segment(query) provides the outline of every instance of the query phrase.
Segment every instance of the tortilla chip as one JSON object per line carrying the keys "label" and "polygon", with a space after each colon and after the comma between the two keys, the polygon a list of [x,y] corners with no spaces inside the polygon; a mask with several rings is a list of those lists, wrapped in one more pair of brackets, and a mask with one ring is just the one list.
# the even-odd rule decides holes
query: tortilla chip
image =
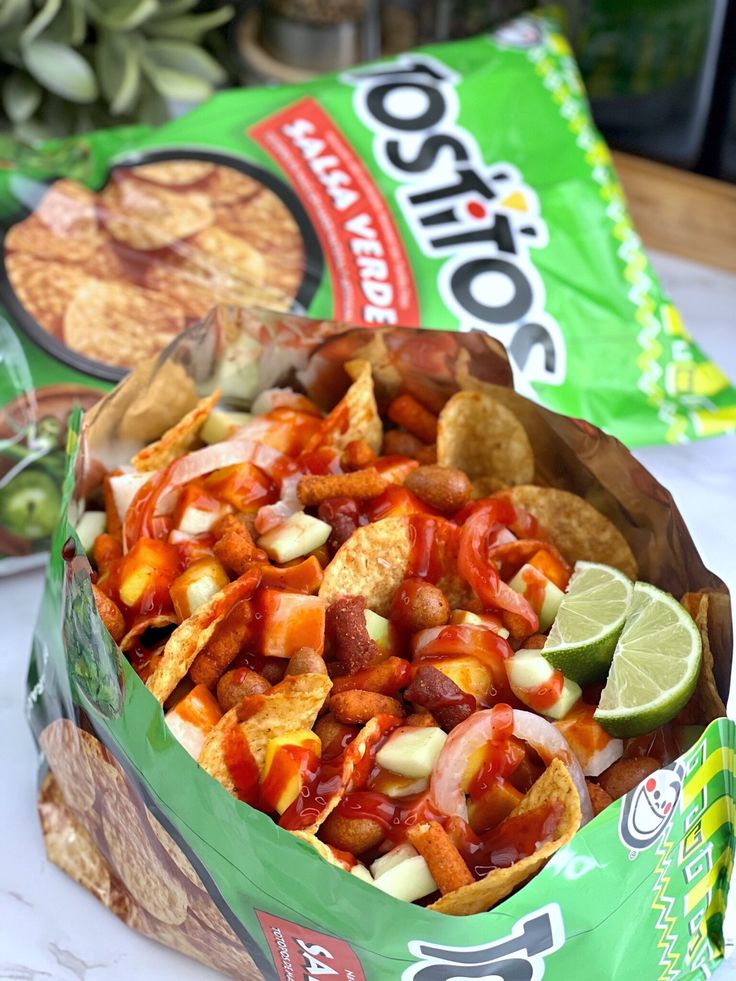
{"label": "tortilla chip", "polygon": [[534,475],[534,454],[525,430],[514,414],[499,402],[484,393],[475,391],[460,391],[450,398],[440,413],[438,422],[437,451],[438,464],[457,468],[465,472],[471,480],[476,478],[493,477],[508,485],[523,484],[532,480]]}
{"label": "tortilla chip", "polygon": [[148,251],[159,249],[201,231],[213,223],[214,215],[208,199],[204,194],[194,191],[178,193],[163,186],[127,176],[108,184],[99,196],[101,214],[107,229],[115,240],[134,249]]}
{"label": "tortilla chip", "polygon": [[346,871],[350,871],[348,864],[340,860],[332,847],[323,842],[315,835],[302,831],[295,830],[290,832],[293,835],[311,846],[325,862],[340,868]]}
{"label": "tortilla chip", "polygon": [[498,495],[525,509],[537,518],[543,530],[548,533],[551,541],[570,564],[583,560],[607,564],[617,568],[633,580],[637,580],[638,568],[633,552],[624,537],[611,521],[580,496],[561,489],[540,487],[533,485],[521,485],[501,491]]}
{"label": "tortilla chip", "polygon": [[214,208],[215,224],[233,234],[241,237],[250,245],[262,252],[271,252],[279,254],[284,258],[292,259],[303,255],[303,240],[297,222],[285,204],[270,190],[263,188],[255,194],[239,201],[225,202],[218,200]]}
{"label": "tortilla chip", "polygon": [[[328,605],[339,597],[348,595],[364,597],[368,608],[382,616],[388,617],[394,593],[401,583],[409,574],[414,546],[415,530],[412,517],[399,516],[387,518],[358,528],[340,548],[325,570],[318,594]],[[455,526],[441,518],[433,518],[438,536],[437,546],[441,565],[446,571],[436,584],[443,591],[452,609],[467,609],[467,604],[472,601],[472,591],[456,572],[457,539]]]}
{"label": "tortilla chip", "polygon": [[44,330],[61,339],[65,312],[80,288],[91,281],[88,272],[83,268],[57,261],[52,261],[25,253],[6,254],[5,266],[11,286],[20,303]]}
{"label": "tortilla chip", "polygon": [[105,795],[102,800],[102,825],[110,859],[117,873],[131,894],[140,905],[159,920],[171,924],[182,923],[187,916],[187,895],[184,887],[164,864],[154,844],[155,839],[146,819],[137,806],[126,796],[120,794],[111,796]]}
{"label": "tortilla chip", "polygon": [[59,180],[52,185],[41,200],[35,212],[23,221],[10,228],[3,243],[6,250],[32,254],[37,257],[71,263],[80,262],[90,257],[98,245],[99,237],[94,194],[80,184],[70,180]]}
{"label": "tortilla chip", "polygon": [[198,761],[201,766],[231,793],[235,794],[235,784],[224,759],[224,742],[226,734],[235,726],[239,727],[248,744],[248,748],[259,769],[263,766],[268,741],[270,737],[302,729],[311,729],[323,704],[329,693],[332,683],[326,675],[320,674],[288,675],[279,683],[263,694],[261,706],[244,722],[237,722],[237,707],[230,709],[206,736]]}
{"label": "tortilla chip", "polygon": [[345,749],[342,756],[341,785],[324,798],[323,808],[312,823],[301,830],[302,834],[308,836],[315,835],[323,823],[339,804],[345,795],[353,790],[351,783],[354,771],[366,754],[383,736],[386,730],[384,724],[385,716],[379,716],[370,720],[360,731]]}
{"label": "tortilla chip", "polygon": [[187,241],[187,254],[191,254],[192,261],[205,268],[241,279],[250,284],[258,286],[262,285],[265,272],[265,261],[261,252],[245,240],[218,227],[209,227],[189,237]]}
{"label": "tortilla chip", "polygon": [[99,900],[107,905],[111,894],[111,870],[87,829],[68,807],[54,776],[51,770],[42,781],[37,805],[46,854],[50,861],[90,892]]}
{"label": "tortilla chip", "polygon": [[693,724],[706,725],[715,719],[726,716],[726,708],[717,689],[714,671],[714,660],[708,632],[708,615],[710,600],[708,593],[687,593],[682,597],[681,602],[696,624],[700,632],[702,643],[702,656],[699,676],[695,692],[683,712],[693,716]]}
{"label": "tortilla chip", "polygon": [[160,614],[143,619],[137,623],[123,636],[118,645],[121,651],[125,652],[132,648],[140,637],[144,633],[149,629],[157,629],[176,624],[177,620],[172,614]]}
{"label": "tortilla chip", "polygon": [[89,279],[78,288],[65,313],[63,323],[63,339],[68,347],[87,357],[105,364],[127,368],[136,366],[157,354],[176,337],[185,326],[184,314],[181,307],[161,294],[120,280],[110,281]]}
{"label": "tortilla chip", "polygon": [[345,370],[354,381],[342,398],[323,421],[320,443],[342,450],[352,441],[363,440],[376,454],[380,453],[383,436],[383,427],[376,403],[370,362],[363,360],[354,360],[345,363]]}
{"label": "tortilla chip", "polygon": [[132,167],[131,171],[135,177],[163,185],[179,187],[199,182],[210,176],[215,170],[215,164],[206,161],[190,160],[166,160]]}
{"label": "tortilla chip", "polygon": [[217,627],[231,607],[243,597],[244,590],[251,591],[252,581],[246,581],[247,575],[231,582],[200,607],[177,627],[166,642],[161,659],[147,682],[147,687],[162,705],[170,695],[176,686],[186,674],[199,653],[209,642]]}
{"label": "tortilla chip", "polygon": [[132,459],[132,465],[140,472],[156,471],[163,468],[195,447],[199,441],[198,434],[207,418],[221,396],[219,389],[204,398],[177,423],[163,434],[159,439],[140,450]]}
{"label": "tortilla chip", "polygon": [[93,810],[98,789],[102,794],[124,786],[123,778],[108,750],[92,735],[78,728],[71,720],[57,719],[46,727],[41,734],[39,742],[68,806],[81,815]]}
{"label": "tortilla chip", "polygon": [[242,172],[231,167],[216,165],[204,184],[203,189],[213,204],[230,204],[252,198],[258,193],[271,194],[260,181]]}
{"label": "tortilla chip", "polygon": [[490,910],[540,870],[551,856],[570,841],[580,825],[581,813],[579,796],[568,770],[559,759],[554,759],[550,765],[513,812],[512,816],[520,814],[541,806],[552,800],[561,801],[564,809],[555,830],[553,839],[542,845],[535,853],[514,863],[511,867],[492,870],[483,879],[464,886],[443,896],[427,908],[450,915],[470,915]]}

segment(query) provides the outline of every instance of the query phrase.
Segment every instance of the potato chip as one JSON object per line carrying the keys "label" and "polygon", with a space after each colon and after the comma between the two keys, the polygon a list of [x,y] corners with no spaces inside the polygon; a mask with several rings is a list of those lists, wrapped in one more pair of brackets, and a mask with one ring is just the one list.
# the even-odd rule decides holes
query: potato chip
{"label": "potato chip", "polygon": [[581,497],[565,490],[527,485],[521,485],[501,491],[498,495],[525,509],[537,518],[544,531],[548,533],[551,541],[570,564],[583,560],[607,564],[619,569],[633,580],[637,579],[638,567],[633,552],[620,531],[614,526],[612,522]]}
{"label": "potato chip", "polygon": [[382,616],[388,616],[394,593],[404,579],[409,576],[417,532],[417,521],[429,521],[436,530],[435,547],[439,564],[446,570],[437,583],[453,609],[466,608],[472,599],[472,592],[455,571],[457,543],[454,526],[440,518],[407,517],[400,516],[387,518],[358,528],[340,548],[325,570],[319,595],[328,605],[340,596],[350,595],[363,596],[369,609]]}
{"label": "potato chip", "polygon": [[89,280],[78,288],[65,313],[63,324],[63,338],[68,347],[87,357],[105,364],[128,368],[144,362],[161,351],[186,326],[182,308],[158,293],[121,281]]}
{"label": "potato chip", "polygon": [[708,617],[710,598],[707,593],[686,593],[680,601],[697,625],[702,639],[702,656],[698,681],[694,694],[682,713],[692,714],[693,723],[706,725],[715,719],[726,716],[726,709],[717,687],[714,671],[714,660],[710,642],[708,627]]}
{"label": "potato chip", "polygon": [[519,860],[507,868],[494,869],[482,879],[448,893],[427,908],[450,915],[470,915],[490,910],[540,870],[551,856],[570,841],[580,825],[581,813],[579,796],[568,770],[561,760],[555,758],[510,816],[520,815],[554,801],[559,801],[563,808],[552,839],[539,847],[533,854]]}
{"label": "potato chip", "polygon": [[115,871],[132,895],[141,906],[162,922],[172,924],[182,923],[187,914],[187,896],[184,888],[163,863],[153,843],[153,833],[138,807],[128,798],[121,795],[106,796],[102,800],[102,823],[109,856]]}
{"label": "potato chip", "polygon": [[100,194],[101,215],[106,227],[115,240],[138,250],[147,251],[158,249],[198,232],[212,224],[214,216],[207,197],[197,192],[178,193],[162,186],[126,177],[109,184]]}
{"label": "potato chip", "polygon": [[268,741],[271,737],[301,729],[311,729],[331,687],[331,681],[326,675],[318,674],[290,675],[263,694],[261,706],[245,722],[237,722],[237,706],[227,712],[206,737],[199,759],[200,765],[232,794],[236,791],[235,783],[226,762],[224,752],[225,738],[232,727],[238,727],[247,741],[248,748],[259,770],[263,766]]}
{"label": "potato chip", "polygon": [[188,160],[168,160],[133,166],[129,171],[136,177],[158,184],[177,187],[193,184],[201,181],[213,174],[216,168],[214,164],[208,161]]}
{"label": "potato chip", "polygon": [[343,449],[351,442],[360,440],[366,443],[375,453],[379,453],[383,437],[383,425],[379,414],[375,398],[370,362],[363,360],[356,360],[345,363],[345,370],[354,381],[342,398],[323,421],[320,444],[332,446],[339,450]]}
{"label": "potato chip", "polygon": [[234,604],[252,592],[252,580],[247,575],[230,583],[197,609],[195,613],[180,624],[167,640],[161,660],[147,682],[147,687],[162,705],[186,674],[199,653],[207,644],[225,615]]}
{"label": "potato chip", "polygon": [[221,392],[218,388],[210,395],[200,400],[198,404],[162,435],[159,439],[140,450],[131,460],[132,465],[140,472],[147,472],[161,469],[191,450],[199,443],[198,434],[204,423],[221,396]]}
{"label": "potato chip", "polygon": [[510,410],[485,393],[474,391],[460,391],[450,398],[438,416],[437,458],[439,465],[455,467],[465,472],[471,479],[493,477],[508,485],[528,483],[534,477],[534,456],[530,442],[522,425]]}
{"label": "potato chip", "polygon": [[5,264],[9,280],[17,298],[27,311],[41,327],[54,336],[61,338],[65,313],[69,305],[83,286],[91,282],[89,274],[84,268],[39,258],[32,254],[16,253],[5,256]]}

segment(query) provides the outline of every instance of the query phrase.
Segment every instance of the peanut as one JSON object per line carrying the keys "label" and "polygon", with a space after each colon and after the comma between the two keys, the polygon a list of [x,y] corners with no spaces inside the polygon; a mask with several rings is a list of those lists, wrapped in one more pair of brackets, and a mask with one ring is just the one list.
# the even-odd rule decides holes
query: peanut
{"label": "peanut", "polygon": [[364,724],[376,716],[383,714],[399,717],[403,717],[404,713],[400,703],[394,698],[377,693],[358,690],[350,690],[335,694],[329,701],[329,708],[336,720],[347,725]]}
{"label": "peanut", "polygon": [[437,723],[432,714],[426,710],[410,714],[405,720],[405,724],[414,727],[435,727]]}
{"label": "peanut", "polygon": [[272,658],[267,661],[261,669],[261,673],[266,680],[272,685],[279,683],[284,678],[288,662],[282,658]]}
{"label": "peanut", "polygon": [[384,838],[384,832],[382,826],[376,821],[370,818],[346,818],[334,811],[325,821],[321,829],[320,836],[328,844],[343,851],[347,851],[354,855],[358,855],[378,846]]}
{"label": "peanut", "polygon": [[597,815],[613,802],[612,797],[600,786],[592,780],[586,780],[594,815]]}
{"label": "peanut", "polygon": [[315,651],[311,648],[307,647],[302,647],[296,651],[290,659],[285,675],[321,674],[327,674],[327,669],[323,658]]}
{"label": "peanut", "polygon": [[410,474],[403,485],[426,504],[444,513],[453,513],[461,508],[471,499],[472,485],[465,472],[455,468],[432,464],[421,466]]}
{"label": "peanut", "polygon": [[400,627],[412,633],[431,627],[444,626],[448,621],[451,613],[448,601],[441,590],[436,586],[423,580],[410,578],[403,581],[396,591],[391,604],[390,619]]}
{"label": "peanut", "polygon": [[268,681],[260,674],[246,667],[229,670],[219,679],[216,691],[217,699],[223,712],[227,712],[247,696],[255,694],[262,694],[271,687]]}
{"label": "peanut", "polygon": [[659,761],[651,757],[640,757],[629,759],[623,759],[616,762],[599,776],[598,781],[601,788],[614,800],[618,799],[627,793],[648,776],[660,768]]}
{"label": "peanut", "polygon": [[320,740],[322,745],[322,760],[328,760],[340,755],[347,744],[360,732],[358,726],[347,726],[337,721],[331,713],[327,713],[315,723],[313,730]]}

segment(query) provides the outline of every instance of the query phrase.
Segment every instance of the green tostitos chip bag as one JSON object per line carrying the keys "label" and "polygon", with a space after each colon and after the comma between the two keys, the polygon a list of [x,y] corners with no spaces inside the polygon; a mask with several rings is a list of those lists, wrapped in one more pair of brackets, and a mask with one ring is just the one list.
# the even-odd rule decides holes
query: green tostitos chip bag
{"label": "green tostitos chip bag", "polygon": [[428,47],[297,86],[226,91],[189,114],[158,129],[140,127],[89,134],[18,153],[0,169],[0,219],[4,233],[0,274],[0,302],[12,326],[1,334],[6,363],[13,367],[0,378],[1,430],[0,555],[22,558],[49,547],[48,522],[32,517],[36,498],[52,513],[59,502],[40,485],[8,487],[24,468],[49,474],[35,430],[46,419],[64,423],[70,404],[90,405],[104,388],[166,346],[186,326],[202,318],[217,301],[288,311],[365,326],[392,325],[487,331],[506,345],[519,391],[557,411],[586,419],[632,445],[685,441],[734,429],[736,393],[720,370],[693,344],[674,307],[662,292],[629,218],[607,147],[592,124],[581,82],[567,43],[548,20],[528,15],[484,37]]}
{"label": "green tostitos chip bag", "polygon": [[[28,676],[28,717],[42,754],[38,808],[47,855],[131,927],[243,981],[337,978],[347,981],[574,981],[592,976],[610,981],[692,981],[706,977],[724,956],[723,915],[732,870],[736,725],[724,716],[732,649],[730,601],[724,583],[705,568],[671,497],[619,442],[589,425],[537,406],[510,388],[511,371],[499,344],[483,334],[385,328],[341,330],[337,323],[221,306],[158,358],[136,370],[83,419],[73,416],[61,523],[56,530]],[[421,437],[437,430],[436,465]]]}

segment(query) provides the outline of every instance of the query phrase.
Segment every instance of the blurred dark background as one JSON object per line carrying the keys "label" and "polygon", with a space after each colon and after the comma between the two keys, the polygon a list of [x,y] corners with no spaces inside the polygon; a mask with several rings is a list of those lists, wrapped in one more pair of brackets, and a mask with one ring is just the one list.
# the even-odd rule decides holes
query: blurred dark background
{"label": "blurred dark background", "polygon": [[[275,84],[302,81],[314,75],[424,43],[479,33],[539,4],[517,0],[249,0],[228,4],[207,0],[0,0],[0,137],[30,141],[103,126],[134,122],[157,123],[207,97],[217,87],[229,84]],[[736,183],[736,0],[541,0],[561,22],[577,56],[598,124],[613,147]]]}

